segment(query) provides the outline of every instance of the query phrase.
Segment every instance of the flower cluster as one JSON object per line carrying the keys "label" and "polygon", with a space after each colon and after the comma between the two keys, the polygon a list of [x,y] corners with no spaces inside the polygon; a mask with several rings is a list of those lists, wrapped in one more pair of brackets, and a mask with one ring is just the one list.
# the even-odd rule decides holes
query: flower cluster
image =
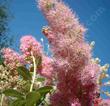
{"label": "flower cluster", "polygon": [[[84,31],[85,33],[85,28],[81,25],[79,23],[78,19],[77,19],[75,14],[72,13],[74,12],[70,11],[72,10],[67,7],[69,6],[64,5],[64,3],[62,1],[58,2],[58,0],[48,0],[42,1],[44,0],[39,0],[39,3],[38,1],[40,9],[42,10],[46,17],[49,23],[49,24],[52,28],[53,29],[58,32],[67,32],[68,30],[69,29],[74,29],[75,34],[76,33],[79,33],[79,35],[83,33]],[[70,30],[72,31],[74,30],[72,30]]]}
{"label": "flower cluster", "polygon": [[8,88],[12,88],[16,87],[17,84],[16,84],[18,80],[18,76],[17,75],[13,75],[12,72],[10,72],[7,68],[7,67],[2,66],[4,65],[0,65],[0,91],[4,90]]}
{"label": "flower cluster", "polygon": [[52,106],[91,106],[92,103],[96,92],[98,92],[99,88],[98,83],[97,85],[97,80],[101,71],[100,65],[99,64],[92,61],[92,49],[94,45],[94,41],[90,44],[89,44],[85,41],[84,34],[86,30],[84,26],[79,23],[79,21],[74,12],[72,12],[70,8],[61,1],[59,0],[40,0],[38,1],[39,7],[44,14],[49,24],[49,27],[44,27],[42,32],[48,39],[51,46],[51,48],[53,55],[54,60],[53,69],[55,71],[56,75],[57,91],[51,96],[51,100]]}
{"label": "flower cluster", "polygon": [[36,58],[36,56],[40,56],[42,53],[42,48],[39,42],[38,41],[37,42],[35,38],[30,35],[28,35],[23,37],[22,37],[20,41],[21,42],[20,49],[24,57],[25,58],[29,57],[33,54]]}
{"label": "flower cluster", "polygon": [[51,79],[53,76],[53,69],[52,64],[53,60],[50,58],[46,56],[43,56],[42,59],[42,67],[39,71],[40,74],[45,77]]}
{"label": "flower cluster", "polygon": [[[39,42],[38,41],[37,42],[35,38],[30,35],[26,35],[28,36],[24,36],[21,38],[21,42],[20,49],[22,53],[21,55],[16,52],[13,50],[9,48],[4,48],[2,51],[3,56],[5,65],[11,69],[9,70],[16,70],[17,67],[22,66],[27,64],[31,66],[32,62],[32,56],[34,56],[34,58],[39,59],[37,58],[41,57],[42,63],[41,62],[41,66],[37,66],[41,68],[38,68],[38,72],[43,76],[47,78],[50,78],[51,80],[53,68],[52,67],[52,59],[48,57],[43,53],[42,48]],[[37,73],[37,70],[36,71]],[[15,71],[14,72],[15,74]]]}
{"label": "flower cluster", "polygon": [[16,52],[13,50],[9,48],[6,48],[2,49],[3,59],[4,57],[4,63],[11,69],[16,69],[16,67],[17,67],[24,64],[24,60],[22,56],[21,56]]}
{"label": "flower cluster", "polygon": [[[39,99],[42,98],[49,98],[45,95],[53,88],[49,85],[52,85],[53,70],[52,63],[52,59],[49,57],[48,57],[43,53],[42,48],[39,42],[33,37],[29,35],[26,36],[24,36],[21,38],[20,51],[21,49],[21,54],[20,54],[9,48],[4,48],[2,49],[3,59],[4,59],[0,64],[0,77],[1,75],[0,82],[0,91],[2,94],[0,95],[2,99],[1,100],[1,106],[6,102],[4,98],[7,96],[7,101],[9,102],[10,98],[9,100],[8,96],[12,97],[16,97],[15,100],[16,102],[18,96],[16,95],[25,95],[25,98],[29,92],[33,96],[37,95],[36,94],[39,96],[37,100],[40,100],[41,103],[45,104],[44,101]],[[42,96],[40,93],[40,87],[42,92],[42,90],[44,90],[44,94]],[[33,104],[33,101],[31,105],[30,103],[29,106],[34,106],[32,105],[36,104],[36,100]],[[6,93],[9,92],[8,94],[5,94],[5,92],[6,90]],[[39,91],[35,92],[35,89]],[[47,89],[46,91],[45,93],[45,89]],[[17,92],[21,92],[20,94]],[[12,104],[15,103],[14,101]],[[26,103],[27,105],[27,102],[23,102]],[[6,95],[4,96],[4,94]],[[24,98],[23,96],[22,98]],[[35,97],[31,97],[33,98]]]}

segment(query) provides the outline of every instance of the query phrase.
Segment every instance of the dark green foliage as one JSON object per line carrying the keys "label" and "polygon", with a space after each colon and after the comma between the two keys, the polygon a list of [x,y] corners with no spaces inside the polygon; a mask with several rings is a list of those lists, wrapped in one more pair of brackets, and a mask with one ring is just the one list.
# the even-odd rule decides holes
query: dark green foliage
{"label": "dark green foliage", "polygon": [[9,5],[8,5],[10,1],[8,0],[0,0],[0,50],[4,47],[9,47],[7,46],[11,45],[12,41],[10,40],[12,40],[8,35],[8,30],[9,32],[8,28],[9,30],[8,26],[8,23],[10,19],[11,14],[10,16],[9,11]]}
{"label": "dark green foliage", "polygon": [[39,104],[41,104],[44,100],[46,94],[50,92],[53,88],[50,86],[45,86],[41,88],[39,88],[39,89],[35,91],[29,92],[27,94],[23,94],[17,91],[18,90],[8,89],[3,92],[5,95],[6,96],[13,97],[11,98],[15,98],[17,99],[13,99],[13,101],[10,106],[39,106]]}
{"label": "dark green foliage", "polygon": [[0,55],[0,65],[4,64],[3,63],[3,59]]}
{"label": "dark green foliage", "polygon": [[34,92],[30,92],[26,97],[26,105],[24,106],[33,106],[37,103],[38,103],[41,97],[40,93],[38,92],[32,91]]}
{"label": "dark green foliage", "polygon": [[0,36],[3,36],[5,33],[7,29],[7,26],[8,16],[6,7],[2,5],[0,5]]}
{"label": "dark green foliage", "polygon": [[48,93],[53,89],[51,86],[46,86],[41,88],[40,88],[36,91],[38,92],[43,96],[44,96]]}
{"label": "dark green foliage", "polygon": [[24,95],[16,90],[12,89],[8,89],[2,92],[7,96],[9,96],[19,98],[23,99],[23,97]]}
{"label": "dark green foliage", "polygon": [[15,100],[14,102],[12,102],[10,106],[25,106],[26,101],[23,99],[19,99]]}
{"label": "dark green foliage", "polygon": [[[45,98],[48,93],[52,93],[51,92],[53,89],[53,87],[49,86],[45,86],[40,88],[32,89],[34,90],[30,92],[30,87],[32,78],[31,73],[25,66],[21,66],[17,68],[18,73],[20,77],[20,80],[25,81],[25,85],[22,86],[22,89],[24,89],[19,91],[19,89],[15,90],[16,89],[8,89],[3,91],[3,94],[5,94],[5,96],[13,98],[12,99],[10,103],[10,106],[39,106],[40,104],[44,104],[45,102]],[[45,82],[45,78],[39,77],[40,78],[36,78],[36,82],[41,82],[41,84],[44,80]]]}
{"label": "dark green foliage", "polygon": [[31,80],[32,79],[31,75],[29,71],[26,67],[22,66],[21,66],[17,68],[17,70],[20,76],[25,80]]}

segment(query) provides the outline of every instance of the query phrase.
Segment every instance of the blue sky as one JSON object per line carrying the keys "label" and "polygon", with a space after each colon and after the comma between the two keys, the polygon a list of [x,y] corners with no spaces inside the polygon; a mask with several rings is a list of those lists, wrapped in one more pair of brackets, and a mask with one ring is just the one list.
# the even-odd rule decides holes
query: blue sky
{"label": "blue sky", "polygon": [[[86,35],[86,39],[89,41],[93,41],[93,39],[96,43],[93,53],[95,57],[99,57],[101,59],[101,63],[103,64],[106,63],[110,63],[110,23],[110,0],[64,0],[64,2],[68,5],[75,11],[78,16],[80,21],[84,26],[88,28],[87,34]],[[36,4],[35,0],[13,0],[10,7],[11,9],[11,13],[12,13],[14,17],[9,24],[10,32],[10,37],[12,34],[15,40],[14,48],[17,49],[18,45],[19,45],[19,41],[22,36],[30,34],[36,37],[36,38],[39,42],[41,38],[44,38],[45,48],[46,51],[47,49],[47,41],[46,39],[41,32],[41,30],[42,26],[47,25],[47,23],[44,17],[37,7],[37,2]],[[105,98],[107,97],[103,95],[104,99]],[[110,89],[110,88],[106,88],[106,89]]]}

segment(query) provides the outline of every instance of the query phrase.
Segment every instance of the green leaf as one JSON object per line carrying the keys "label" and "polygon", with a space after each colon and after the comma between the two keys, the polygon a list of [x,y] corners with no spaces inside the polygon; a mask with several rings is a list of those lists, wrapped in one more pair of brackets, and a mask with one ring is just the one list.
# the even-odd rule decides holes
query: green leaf
{"label": "green leaf", "polygon": [[25,84],[24,84],[22,89],[25,94],[29,94],[28,93],[30,90],[31,83],[28,81],[27,80]]}
{"label": "green leaf", "polygon": [[13,102],[12,103],[10,106],[25,106],[25,102],[27,101],[20,99],[18,99]]}
{"label": "green leaf", "polygon": [[40,88],[36,91],[39,92],[41,95],[41,99],[40,100],[36,105],[36,106],[40,106],[38,105],[43,102],[47,93],[49,93],[53,88],[50,86],[47,86]]}
{"label": "green leaf", "polygon": [[29,93],[28,94],[26,97],[26,106],[33,106],[37,103],[38,103],[41,98],[41,97],[40,93],[34,91]]}
{"label": "green leaf", "polygon": [[43,96],[44,96],[48,93],[54,88],[50,86],[44,86],[46,87],[42,87],[37,90],[37,92],[38,92]]}
{"label": "green leaf", "polygon": [[37,81],[40,82],[41,82],[45,81],[45,78],[37,78]]}
{"label": "green leaf", "polygon": [[4,64],[3,63],[3,59],[0,55],[0,65]]}
{"label": "green leaf", "polygon": [[32,78],[30,73],[28,69],[25,67],[23,66],[21,66],[17,68],[17,70],[20,76],[21,75],[22,76],[24,80],[31,80],[31,78]]}
{"label": "green leaf", "polygon": [[11,89],[8,89],[2,92],[7,96],[9,96],[19,98],[23,98],[24,95],[21,93],[15,90]]}

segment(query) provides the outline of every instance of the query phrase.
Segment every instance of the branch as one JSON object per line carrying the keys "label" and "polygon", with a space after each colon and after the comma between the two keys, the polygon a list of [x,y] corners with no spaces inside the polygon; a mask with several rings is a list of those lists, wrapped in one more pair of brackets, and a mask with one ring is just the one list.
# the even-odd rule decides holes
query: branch
{"label": "branch", "polygon": [[[34,70],[32,79],[32,83],[30,89],[30,93],[33,89],[33,86],[35,81],[36,75],[37,65],[36,64],[36,60],[32,52],[31,51],[33,62],[34,66]],[[38,65],[38,62],[37,63]]]}

